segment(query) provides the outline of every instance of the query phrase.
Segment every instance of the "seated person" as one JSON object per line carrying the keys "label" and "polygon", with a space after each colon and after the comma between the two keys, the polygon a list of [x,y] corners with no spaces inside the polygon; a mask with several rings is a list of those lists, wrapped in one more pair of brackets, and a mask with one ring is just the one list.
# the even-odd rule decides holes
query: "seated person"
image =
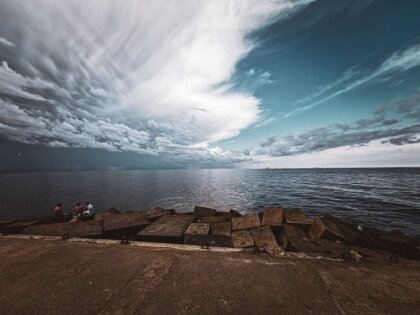
{"label": "seated person", "polygon": [[76,203],[76,205],[73,209],[73,214],[74,216],[78,216],[82,215],[83,209],[83,207],[79,204],[81,203]]}
{"label": "seated person", "polygon": [[85,210],[84,210],[83,214],[86,215],[94,215],[94,210],[93,206],[90,202],[86,202]]}
{"label": "seated person", "polygon": [[54,209],[54,212],[55,216],[62,216],[63,214],[62,204],[60,203],[58,203]]}

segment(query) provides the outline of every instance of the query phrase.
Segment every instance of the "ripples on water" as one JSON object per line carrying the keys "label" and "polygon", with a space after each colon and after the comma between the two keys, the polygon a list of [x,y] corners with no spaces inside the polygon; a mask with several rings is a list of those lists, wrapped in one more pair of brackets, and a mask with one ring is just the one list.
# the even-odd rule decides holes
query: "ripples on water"
{"label": "ripples on water", "polygon": [[174,170],[128,171],[35,172],[21,173],[0,173],[0,219],[19,217],[36,217],[50,214],[53,206],[60,201],[68,210],[77,202],[91,201],[99,212],[113,206],[123,210],[138,210],[156,206],[173,208],[181,212],[191,212],[196,204],[224,210],[235,209],[243,213],[259,211],[266,205],[277,204],[286,207],[300,207],[310,216],[329,213],[353,222],[388,229],[400,229],[413,235],[420,235],[420,167],[409,169],[303,169],[257,170],[232,169],[226,170]]}

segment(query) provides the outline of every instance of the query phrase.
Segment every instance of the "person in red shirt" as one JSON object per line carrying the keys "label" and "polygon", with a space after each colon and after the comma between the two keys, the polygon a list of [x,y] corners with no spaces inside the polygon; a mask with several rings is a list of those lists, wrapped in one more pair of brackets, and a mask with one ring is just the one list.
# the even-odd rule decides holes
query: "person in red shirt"
{"label": "person in red shirt", "polygon": [[73,213],[75,216],[79,216],[82,215],[83,209],[84,208],[80,205],[79,201],[77,204],[76,202],[76,206],[73,209]]}
{"label": "person in red shirt", "polygon": [[62,204],[60,203],[58,203],[54,209],[54,212],[55,216],[62,216],[63,214]]}

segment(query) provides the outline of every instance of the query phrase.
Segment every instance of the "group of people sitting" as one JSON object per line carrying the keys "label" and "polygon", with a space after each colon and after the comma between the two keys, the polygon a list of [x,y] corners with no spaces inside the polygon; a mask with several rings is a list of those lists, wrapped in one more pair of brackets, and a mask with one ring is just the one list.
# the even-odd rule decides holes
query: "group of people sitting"
{"label": "group of people sitting", "polygon": [[[94,214],[94,208],[92,204],[88,201],[87,201],[83,207],[78,201],[76,204],[73,209],[72,215],[75,216],[93,216]],[[55,216],[63,216],[63,208],[61,203],[58,203],[54,209],[54,212]]]}

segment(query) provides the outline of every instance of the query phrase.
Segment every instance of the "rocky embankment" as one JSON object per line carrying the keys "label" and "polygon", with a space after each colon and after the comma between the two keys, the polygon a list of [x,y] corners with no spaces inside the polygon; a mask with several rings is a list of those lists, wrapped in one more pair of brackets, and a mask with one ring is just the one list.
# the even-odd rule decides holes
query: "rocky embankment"
{"label": "rocky embankment", "polygon": [[395,263],[402,259],[420,259],[420,251],[419,242],[399,231],[383,231],[371,228],[360,229],[356,226],[327,214],[310,220],[300,209],[284,209],[277,207],[268,207],[258,214],[242,215],[236,211],[221,212],[214,209],[196,206],[192,213],[177,213],[172,209],[156,208],[140,211],[120,212],[115,207],[93,217],[73,217],[69,216],[53,217],[31,220],[22,220],[0,221],[0,233],[5,234],[17,234],[59,236],[65,239],[73,237],[115,239],[121,239],[121,242],[138,241],[198,245],[204,248],[215,247],[231,247],[283,256],[287,252],[293,252],[297,255],[336,258],[347,260],[366,261],[381,263]]}

